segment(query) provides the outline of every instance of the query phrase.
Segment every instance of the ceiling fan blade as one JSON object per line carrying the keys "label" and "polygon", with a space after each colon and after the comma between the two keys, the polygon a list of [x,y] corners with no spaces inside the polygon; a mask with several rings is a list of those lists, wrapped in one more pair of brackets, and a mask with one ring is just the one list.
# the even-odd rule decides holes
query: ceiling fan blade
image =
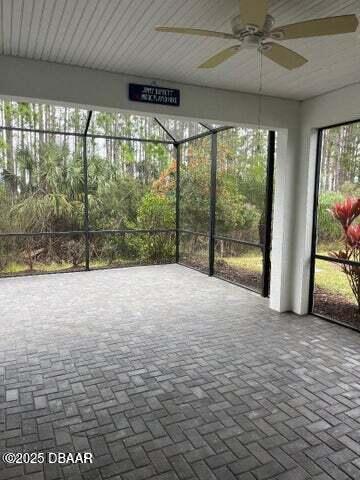
{"label": "ceiling fan blade", "polygon": [[221,51],[209,59],[198,67],[199,68],[208,69],[217,67],[219,65],[227,60],[240,51],[241,46],[240,45],[236,45]]}
{"label": "ceiling fan blade", "polygon": [[297,53],[281,45],[271,42],[267,42],[262,50],[263,55],[279,65],[289,70],[294,70],[292,69],[298,68],[304,65],[308,60]]}
{"label": "ceiling fan blade", "polygon": [[174,33],[191,35],[209,37],[214,37],[226,39],[235,39],[234,35],[227,33],[207,30],[194,28],[178,27],[172,27],[160,26],[155,28],[156,31],[161,32]]}
{"label": "ceiling fan blade", "polygon": [[358,26],[359,21],[356,15],[342,15],[344,16],[329,17],[296,23],[279,27],[273,30],[270,35],[274,38],[282,40],[319,36],[341,34],[355,32]]}
{"label": "ceiling fan blade", "polygon": [[241,22],[245,25],[254,25],[260,29],[264,26],[266,18],[267,12],[267,0],[240,0],[240,12]]}

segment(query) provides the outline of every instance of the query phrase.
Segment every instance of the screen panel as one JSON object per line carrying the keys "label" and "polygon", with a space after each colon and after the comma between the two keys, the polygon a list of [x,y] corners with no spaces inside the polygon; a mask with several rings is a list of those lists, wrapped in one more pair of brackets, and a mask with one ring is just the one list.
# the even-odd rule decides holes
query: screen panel
{"label": "screen panel", "polygon": [[346,274],[346,266],[318,259],[315,264],[313,312],[318,314],[337,321],[348,323],[358,329],[360,317],[358,310],[354,306],[356,300],[349,281]]}
{"label": "screen panel", "polygon": [[211,159],[211,136],[207,136],[196,140],[189,141],[181,146],[180,177],[180,211],[179,215],[180,235],[180,262],[207,273],[209,271],[208,248],[209,213],[210,207],[210,181]]}
{"label": "screen panel", "polygon": [[[88,164],[89,222],[91,231],[90,254],[90,268],[103,268],[119,266],[169,263],[175,260],[175,243],[176,164],[173,147],[169,145],[128,141],[121,141],[98,138],[88,140]],[[120,231],[153,231],[154,233],[120,233]],[[173,234],[169,233],[155,232],[159,230],[172,230]]]}
{"label": "screen panel", "polygon": [[[351,124],[327,129],[324,130],[322,136],[322,147],[320,163],[319,188],[318,213],[317,224],[317,253],[323,253],[327,255],[329,248],[339,249],[343,246],[343,230],[341,222],[337,221],[332,212],[336,205],[341,205],[350,198],[360,198],[360,122]],[[354,224],[359,223],[359,218],[355,219]]]}
{"label": "screen panel", "polygon": [[202,233],[208,233],[209,223],[210,193],[211,144],[211,137],[205,137],[200,139],[194,140],[186,143],[181,146],[180,179],[180,229],[185,230]]}
{"label": "screen panel", "polygon": [[93,111],[91,121],[89,127],[89,134],[94,135],[98,135],[118,137],[123,137],[161,141],[172,141],[162,127],[157,123],[153,117],[130,114],[130,113],[121,112],[114,113]]}
{"label": "screen panel", "polygon": [[140,233],[136,232],[116,233],[107,233],[99,231],[95,233],[91,234],[90,249],[90,269],[109,268],[115,268],[138,265],[158,265],[171,263],[175,263],[175,232],[148,232]]}
{"label": "screen panel", "polygon": [[215,244],[215,263],[214,267],[217,275],[225,279],[261,293],[263,284],[262,280],[263,262],[262,250],[259,248],[240,244],[233,241],[223,241],[217,240]]}
{"label": "screen panel", "polygon": [[89,202],[89,220],[91,230],[140,229],[175,229],[176,169],[173,147],[168,145],[127,141],[110,140],[98,138],[88,140],[88,180]]}
{"label": "screen panel", "polygon": [[[318,182],[319,188],[317,208],[315,256],[322,256],[317,258],[314,267],[314,292],[312,304],[312,312],[334,320],[355,325],[360,329],[360,172],[360,121],[344,125],[323,129],[320,136],[322,141],[319,161],[319,171]],[[333,263],[336,259],[341,263]]]}
{"label": "screen panel", "polygon": [[268,131],[260,129],[238,128],[234,128],[218,133],[217,154],[215,247],[214,271],[216,275],[262,293],[263,273],[263,246],[265,246],[266,218],[267,167],[268,157]]}
{"label": "screen panel", "polygon": [[209,130],[204,126],[200,123],[196,121],[186,120],[171,119],[167,118],[159,117],[160,122],[175,140],[180,141],[185,140],[191,137],[208,132]]}
{"label": "screen panel", "polygon": [[81,137],[39,133],[35,132],[0,130],[2,141],[0,152],[0,208],[3,213],[0,220],[0,233],[31,232],[58,232],[77,231],[83,229],[84,217],[84,198],[83,141]]}
{"label": "screen panel", "polygon": [[200,271],[207,274],[209,273],[209,240],[208,236],[204,235],[195,234],[191,233],[181,232],[180,235],[180,262],[185,265],[191,267]]}
{"label": "screen panel", "polygon": [[76,234],[60,235],[54,234],[54,235],[12,236],[4,237],[0,237],[0,276],[29,275],[44,273],[67,272],[81,271],[85,269],[85,236],[82,234]]}
{"label": "screen panel", "polygon": [[88,111],[84,109],[59,105],[38,103],[32,103],[1,100],[0,103],[0,126],[10,128],[17,128],[50,131],[57,133],[64,132],[79,134],[84,133],[88,115]]}
{"label": "screen panel", "polygon": [[217,193],[216,212],[216,235],[263,244],[265,240],[264,236],[266,188],[268,131],[262,130],[239,128],[234,128],[216,134],[218,138],[217,147],[217,182],[216,189]]}

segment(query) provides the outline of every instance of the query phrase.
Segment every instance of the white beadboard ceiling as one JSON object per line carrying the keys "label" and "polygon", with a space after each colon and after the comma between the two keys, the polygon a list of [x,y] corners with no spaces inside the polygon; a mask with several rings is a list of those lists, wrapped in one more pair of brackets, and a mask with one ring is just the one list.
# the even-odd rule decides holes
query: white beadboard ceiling
{"label": "white beadboard ceiling", "polygon": [[[259,84],[259,70],[256,52],[246,50],[212,71],[196,69],[198,65],[221,49],[231,45],[231,41],[154,32],[155,25],[189,26],[230,32],[230,19],[239,12],[239,0],[0,0],[0,54],[74,65],[159,79],[247,92],[256,92]],[[264,59],[263,64],[263,90],[265,94],[302,100],[360,81],[360,31],[352,34],[288,41],[282,43],[308,58],[310,62],[300,69],[289,72]],[[353,13],[360,15],[360,0],[269,0],[269,12],[276,18],[276,26],[321,17]]]}

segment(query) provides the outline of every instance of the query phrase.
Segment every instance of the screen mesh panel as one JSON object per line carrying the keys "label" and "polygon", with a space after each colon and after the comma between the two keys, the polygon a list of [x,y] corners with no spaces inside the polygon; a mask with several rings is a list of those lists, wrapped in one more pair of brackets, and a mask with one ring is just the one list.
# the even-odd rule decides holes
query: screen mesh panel
{"label": "screen mesh panel", "polygon": [[97,232],[91,235],[90,250],[90,266],[92,269],[99,268],[114,268],[137,265],[153,265],[175,263],[175,232],[162,232],[140,233],[136,232],[116,233],[111,233]]}
{"label": "screen mesh panel", "polygon": [[207,236],[200,235],[189,233],[180,233],[180,262],[185,265],[189,266],[198,270],[204,273],[209,273],[209,240]]}
{"label": "screen mesh panel", "polygon": [[57,235],[52,235],[17,236],[5,237],[0,237],[0,276],[27,275],[44,273],[67,272],[84,270],[85,266],[85,238],[83,234],[77,234]]}
{"label": "screen mesh panel", "polygon": [[[358,122],[322,130],[322,144],[319,174],[319,189],[317,211],[317,233],[315,254],[329,259],[317,259],[315,264],[313,312],[338,321],[356,324],[360,329],[360,208],[355,207],[360,200],[360,122]],[[330,261],[334,258],[353,261],[354,265],[336,264]]]}
{"label": "screen mesh panel", "polygon": [[30,103],[10,101],[1,101],[0,116],[0,126],[6,127],[53,131],[56,132],[65,132],[81,134],[84,132],[88,115],[88,111],[80,108],[68,107],[57,105]]}
{"label": "screen mesh panel", "polygon": [[207,235],[209,227],[210,189],[211,147],[211,137],[205,137],[200,139],[189,141],[181,146],[180,177],[180,216],[179,221],[181,234],[180,237],[180,261],[185,264],[203,271],[208,271],[208,238],[197,234],[201,233]]}
{"label": "screen mesh panel", "polygon": [[267,160],[268,131],[239,128],[235,128],[218,133],[217,177],[216,226],[216,235],[260,243],[264,243]]}
{"label": "screen mesh panel", "polygon": [[0,149],[0,205],[2,213],[0,220],[0,232],[4,233],[23,232],[58,232],[79,230],[83,228],[84,216],[84,196],[83,147],[83,139],[80,137],[21,131],[0,130],[4,147]]}
{"label": "screen mesh panel", "polygon": [[125,113],[93,112],[92,118],[89,127],[89,133],[93,135],[97,135],[121,137],[126,137],[149,140],[167,141],[171,141],[171,139],[156,121],[153,117],[144,116]]}
{"label": "screen mesh panel", "polygon": [[165,128],[175,140],[179,141],[187,139],[194,136],[208,132],[208,129],[200,123],[195,121],[187,120],[181,120],[158,117],[158,119]]}
{"label": "screen mesh panel", "polygon": [[236,242],[230,241],[217,240],[215,246],[215,264],[214,266],[216,275],[230,281],[241,285],[261,293],[262,289],[262,282],[263,260],[262,252],[260,248],[240,244]]}
{"label": "screen mesh panel", "polygon": [[[267,161],[268,137],[268,131],[264,130],[239,128],[234,128],[218,133],[217,158],[217,174],[216,195],[215,254],[214,271],[216,275],[260,292],[262,291],[263,259],[261,246],[265,243]],[[242,245],[239,241],[249,242],[260,246]]]}
{"label": "screen mesh panel", "polygon": [[176,167],[172,146],[160,144],[98,139],[88,139],[88,180],[89,202],[89,218],[91,230],[138,229],[175,229]]}

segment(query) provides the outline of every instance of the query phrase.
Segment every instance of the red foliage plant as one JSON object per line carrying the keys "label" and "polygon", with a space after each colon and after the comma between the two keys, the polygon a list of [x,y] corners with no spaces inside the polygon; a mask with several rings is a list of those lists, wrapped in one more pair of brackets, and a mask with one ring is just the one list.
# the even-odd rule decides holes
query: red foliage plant
{"label": "red foliage plant", "polygon": [[350,247],[360,249],[360,224],[355,224],[357,225],[350,225],[347,229],[346,235],[348,243],[349,243]]}
{"label": "red foliage plant", "polygon": [[360,215],[360,198],[347,198],[344,202],[335,204],[331,210],[334,217],[336,219],[340,222],[343,229],[344,237],[344,249],[337,252],[331,252],[331,255],[341,260],[349,261],[354,263],[348,264],[346,263],[342,264],[342,270],[346,275],[356,299],[359,312],[360,310],[360,223],[353,223]]}
{"label": "red foliage plant", "polygon": [[338,220],[339,220],[343,228],[346,230],[360,214],[360,198],[347,198],[343,203],[339,203],[334,205],[332,209],[333,216]]}

